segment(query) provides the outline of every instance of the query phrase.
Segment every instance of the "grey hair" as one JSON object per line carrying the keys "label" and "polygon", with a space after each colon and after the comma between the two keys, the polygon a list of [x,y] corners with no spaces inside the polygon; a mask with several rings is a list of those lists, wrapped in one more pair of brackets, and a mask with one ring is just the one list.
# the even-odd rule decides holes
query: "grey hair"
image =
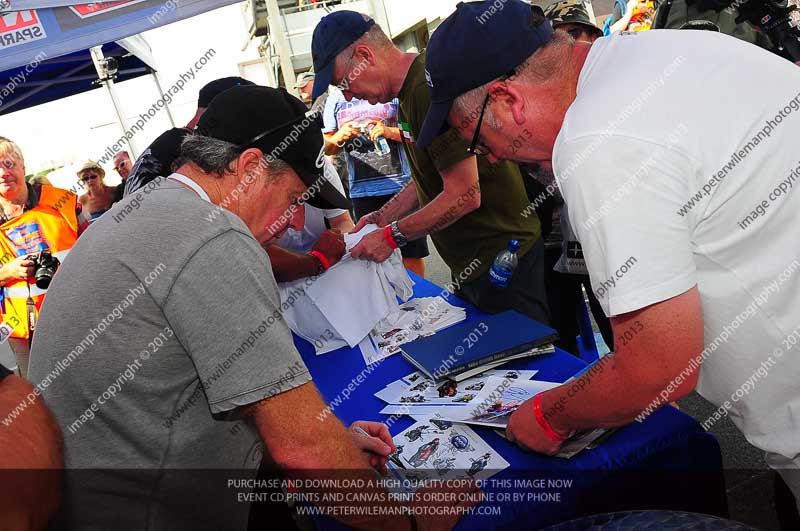
{"label": "grey hair", "polygon": [[[533,84],[547,81],[563,74],[571,49],[575,41],[569,34],[557,30],[549,42],[537,50],[521,64],[517,68],[513,78],[525,81],[526,83]],[[461,128],[465,128],[469,124],[477,121],[482,106],[491,85],[502,78],[498,78],[462,94],[454,101],[453,109],[461,119]],[[495,130],[500,128],[499,122],[491,110],[492,101],[490,101],[483,118],[484,124]]]}
{"label": "grey hair", "polygon": [[[244,151],[243,147],[222,140],[197,134],[190,134],[182,140],[180,156],[173,167],[177,167],[188,162],[195,164],[205,173],[221,176],[233,170],[232,166],[238,159]],[[264,154],[261,160],[261,166],[267,170],[267,182],[272,182],[290,171],[291,167],[285,161]]]}
{"label": "grey hair", "polygon": [[[335,60],[335,65],[342,70],[352,55],[354,50],[357,45],[366,45],[371,49],[377,51],[390,48],[395,46],[379,25],[376,22],[365,34],[360,37],[341,52],[337,56]],[[372,20],[368,15],[361,14],[365,21]]]}
{"label": "grey hair", "polygon": [[179,166],[187,162],[195,163],[203,172],[220,176],[231,170],[231,165],[244,152],[242,148],[229,142],[197,134],[190,134],[183,139],[179,158],[175,164]]}

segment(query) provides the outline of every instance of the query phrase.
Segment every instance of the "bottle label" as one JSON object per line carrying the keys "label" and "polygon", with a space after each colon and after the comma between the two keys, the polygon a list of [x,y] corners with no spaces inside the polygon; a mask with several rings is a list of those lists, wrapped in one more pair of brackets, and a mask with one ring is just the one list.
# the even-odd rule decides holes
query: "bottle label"
{"label": "bottle label", "polygon": [[493,266],[489,271],[489,275],[491,283],[496,286],[503,288],[506,288],[511,277],[513,273],[506,271],[498,270]]}

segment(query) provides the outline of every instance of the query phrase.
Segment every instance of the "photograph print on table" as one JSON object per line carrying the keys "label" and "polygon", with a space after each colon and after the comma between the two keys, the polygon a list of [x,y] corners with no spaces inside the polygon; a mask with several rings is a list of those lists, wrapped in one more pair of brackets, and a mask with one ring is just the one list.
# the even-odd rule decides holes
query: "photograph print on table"
{"label": "photograph print on table", "polygon": [[418,422],[394,437],[396,449],[390,460],[394,474],[399,477],[416,481],[424,479],[485,479],[508,467],[509,463],[496,452],[469,427],[439,420]]}

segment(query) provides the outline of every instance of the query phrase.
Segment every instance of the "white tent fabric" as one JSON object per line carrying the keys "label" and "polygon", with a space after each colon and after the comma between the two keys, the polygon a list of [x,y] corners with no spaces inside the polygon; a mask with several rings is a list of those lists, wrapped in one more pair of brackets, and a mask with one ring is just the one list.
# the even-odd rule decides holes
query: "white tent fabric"
{"label": "white tent fabric", "polygon": [[[40,64],[44,60],[125,38],[163,25],[190,17],[216,8],[235,3],[240,0],[120,0],[109,2],[70,5],[70,0],[11,0],[11,6],[0,15],[0,72],[31,64]],[[37,8],[41,5],[50,5],[58,3],[58,7]]]}

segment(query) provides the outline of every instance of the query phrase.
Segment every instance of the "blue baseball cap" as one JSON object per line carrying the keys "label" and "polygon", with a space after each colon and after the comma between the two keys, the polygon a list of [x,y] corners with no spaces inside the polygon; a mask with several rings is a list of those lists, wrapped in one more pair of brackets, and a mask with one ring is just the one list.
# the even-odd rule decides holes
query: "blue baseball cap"
{"label": "blue baseball cap", "polygon": [[[431,104],[417,141],[418,146],[424,148],[447,128],[447,119],[454,100],[461,95],[513,71],[539,48],[551,40],[553,33],[552,25],[547,22],[541,9],[521,0],[487,0],[478,2],[458,3],[456,10],[435,31],[427,48],[426,65],[426,76],[431,96]],[[540,14],[542,23],[534,27],[534,13]]]}
{"label": "blue baseball cap", "polygon": [[312,41],[312,55],[314,68],[316,75],[312,95],[314,100],[325,93],[332,81],[336,56],[366,33],[375,23],[375,21],[355,11],[341,10],[332,13],[322,18],[314,29]]}

